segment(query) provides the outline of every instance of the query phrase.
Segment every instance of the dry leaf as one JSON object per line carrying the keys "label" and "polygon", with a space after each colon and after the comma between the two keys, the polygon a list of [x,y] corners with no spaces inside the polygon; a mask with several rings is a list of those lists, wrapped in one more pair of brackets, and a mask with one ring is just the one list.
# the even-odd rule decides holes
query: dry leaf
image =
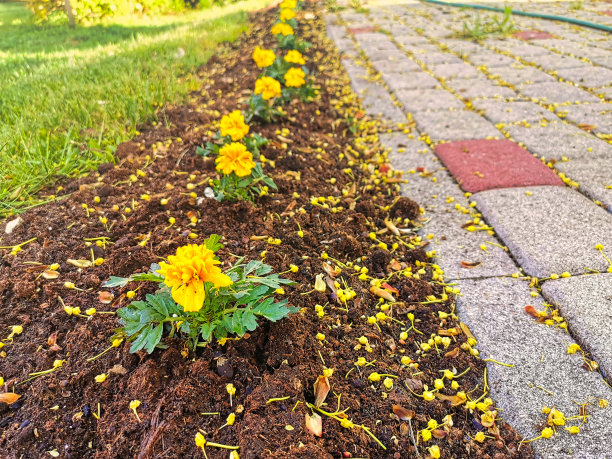
{"label": "dry leaf", "polygon": [[435,429],[431,432],[434,437],[438,439],[442,439],[446,437],[448,434],[448,432],[444,430],[439,429]]}
{"label": "dry leaf", "polygon": [[257,241],[264,240],[268,238],[269,237],[265,235],[261,236],[254,235],[250,237],[251,242],[252,241]]}
{"label": "dry leaf", "polygon": [[460,322],[460,326],[464,334],[466,335],[468,339],[473,339],[474,341],[478,341],[476,339],[469,329],[469,327],[465,324],[462,322]]}
{"label": "dry leaf", "polygon": [[78,268],[87,268],[92,266],[92,262],[90,260],[78,259],[68,259],[67,262]]}
{"label": "dry leaf", "polygon": [[42,277],[49,280],[57,279],[59,277],[59,273],[57,271],[49,269],[45,269],[42,274]]}
{"label": "dry leaf", "polygon": [[56,345],[58,334],[57,332],[53,332],[48,338],[48,344],[49,346],[53,346]]}
{"label": "dry leaf", "polygon": [[399,419],[404,421],[406,420],[413,419],[415,415],[415,413],[413,410],[407,409],[403,407],[400,405],[396,405],[394,404],[392,409],[395,414],[399,417]]}
{"label": "dry leaf", "polygon": [[524,309],[526,313],[535,318],[538,319],[540,318],[540,315],[538,311],[531,305],[527,305]]}
{"label": "dry leaf", "polygon": [[305,426],[306,430],[316,436],[321,437],[322,435],[322,418],[316,412],[310,415],[306,412],[305,419]]}
{"label": "dry leaf", "polygon": [[12,404],[16,402],[16,401],[22,396],[14,393],[9,392],[7,393],[0,393],[0,403]]}
{"label": "dry leaf", "polygon": [[315,404],[316,407],[320,407],[324,402],[331,388],[329,380],[326,376],[320,375],[314,384]]}
{"label": "dry leaf", "polygon": [[481,262],[469,262],[461,261],[460,263],[463,268],[470,269],[480,266],[483,263]]}
{"label": "dry leaf", "polygon": [[114,297],[114,295],[110,292],[106,291],[103,291],[99,292],[99,301],[104,304],[109,304],[113,301]]}
{"label": "dry leaf", "polygon": [[407,387],[414,392],[420,393],[422,390],[423,386],[423,382],[417,379],[406,379],[404,382]]}
{"label": "dry leaf", "polygon": [[445,352],[445,357],[451,358],[455,358],[459,356],[460,351],[459,347],[457,347],[452,350],[446,353]]}
{"label": "dry leaf", "polygon": [[395,302],[395,298],[387,291],[376,286],[372,286],[370,289],[370,292],[390,302]]}
{"label": "dry leaf", "polygon": [[392,293],[399,293],[399,290],[391,286],[387,283],[383,283],[382,285],[384,288],[386,290]]}
{"label": "dry leaf", "polygon": [[439,329],[438,331],[438,335],[443,336],[456,336],[462,333],[461,329],[454,327],[456,328],[443,329]]}
{"label": "dry leaf", "polygon": [[396,236],[400,236],[401,234],[397,227],[390,221],[387,219],[385,219],[384,222],[386,227]]}
{"label": "dry leaf", "polygon": [[578,126],[579,128],[588,132],[590,132],[595,129],[598,128],[596,127],[598,126],[589,124],[581,123],[582,124],[578,124]]}
{"label": "dry leaf", "polygon": [[449,401],[453,407],[458,406],[464,403],[465,403],[465,399],[455,395],[446,395],[439,393],[435,393],[436,397],[442,400]]}

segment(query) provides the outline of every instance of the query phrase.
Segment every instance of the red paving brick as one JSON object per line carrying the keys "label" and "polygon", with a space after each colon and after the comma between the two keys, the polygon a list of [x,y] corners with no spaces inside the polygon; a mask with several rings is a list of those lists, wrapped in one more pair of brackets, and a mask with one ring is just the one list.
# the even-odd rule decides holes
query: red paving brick
{"label": "red paving brick", "polygon": [[545,185],[554,185],[563,186],[563,182],[556,174],[530,153],[515,143],[508,140],[467,140],[441,144],[435,147],[435,152],[458,182],[463,190],[472,193],[493,189],[528,186]]}
{"label": "red paving brick", "polygon": [[524,31],[515,32],[512,36],[515,38],[520,39],[527,41],[538,39],[550,39],[555,37],[549,33],[544,31],[534,30],[526,30]]}

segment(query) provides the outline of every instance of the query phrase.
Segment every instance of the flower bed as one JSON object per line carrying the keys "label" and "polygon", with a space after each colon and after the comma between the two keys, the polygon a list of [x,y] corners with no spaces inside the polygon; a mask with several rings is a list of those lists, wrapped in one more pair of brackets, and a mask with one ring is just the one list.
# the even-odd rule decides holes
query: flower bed
{"label": "flower bed", "polygon": [[[203,87],[189,105],[166,110],[164,125],[142,127],[140,136],[117,148],[118,165],[102,165],[97,174],[63,185],[69,196],[24,214],[20,223],[2,239],[0,275],[2,350],[4,389],[21,397],[0,405],[0,449],[15,457],[204,457],[318,457],[411,457],[417,452],[423,457],[532,457],[529,445],[519,446],[517,434],[502,422],[487,395],[484,363],[478,358],[474,339],[454,315],[454,287],[445,283],[426,242],[416,235],[421,216],[418,204],[398,194],[400,178],[389,167],[376,142],[377,123],[365,120],[341,70],[338,56],[324,36],[323,26],[311,9],[297,9],[297,17],[275,10],[253,17],[253,28],[241,41],[224,47],[202,72]],[[248,305],[256,323],[244,315],[227,323],[208,312],[217,305],[225,318],[244,305],[236,295],[240,279],[261,282],[267,275],[275,279]],[[247,268],[235,268],[240,259],[273,269],[243,275]],[[257,314],[267,300],[281,305],[282,314]],[[163,316],[141,312],[159,299]],[[289,58],[278,65],[264,49]],[[196,334],[183,326],[197,319]],[[151,325],[144,336],[137,323]]]}

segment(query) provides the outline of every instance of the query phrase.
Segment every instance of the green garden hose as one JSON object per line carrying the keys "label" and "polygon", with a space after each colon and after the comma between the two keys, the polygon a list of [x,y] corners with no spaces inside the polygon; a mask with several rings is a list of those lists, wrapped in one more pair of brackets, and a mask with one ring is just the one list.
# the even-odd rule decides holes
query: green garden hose
{"label": "green garden hose", "polygon": [[[554,20],[591,28],[601,30],[607,32],[612,32],[612,27],[587,21],[561,16],[537,13],[533,13],[512,9],[512,14],[543,19]],[[505,9],[483,5],[448,2],[437,0],[423,0],[424,2],[433,4],[456,7],[478,9],[503,13]]]}

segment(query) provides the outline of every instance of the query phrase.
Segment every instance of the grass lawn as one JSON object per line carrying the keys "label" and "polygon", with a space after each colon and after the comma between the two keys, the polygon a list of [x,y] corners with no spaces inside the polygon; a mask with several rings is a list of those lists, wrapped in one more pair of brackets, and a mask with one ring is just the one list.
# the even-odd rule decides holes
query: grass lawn
{"label": "grass lawn", "polygon": [[35,193],[58,177],[77,175],[113,158],[115,144],[134,135],[137,125],[155,118],[156,109],[162,104],[181,102],[189,91],[198,87],[196,69],[207,61],[220,41],[234,40],[247,25],[247,11],[264,7],[271,0],[247,0],[240,3],[177,15],[152,18],[136,16],[114,20],[109,24],[71,29],[65,24],[34,25],[30,20],[31,14],[23,5],[16,3],[0,3],[0,218],[37,204]]}

